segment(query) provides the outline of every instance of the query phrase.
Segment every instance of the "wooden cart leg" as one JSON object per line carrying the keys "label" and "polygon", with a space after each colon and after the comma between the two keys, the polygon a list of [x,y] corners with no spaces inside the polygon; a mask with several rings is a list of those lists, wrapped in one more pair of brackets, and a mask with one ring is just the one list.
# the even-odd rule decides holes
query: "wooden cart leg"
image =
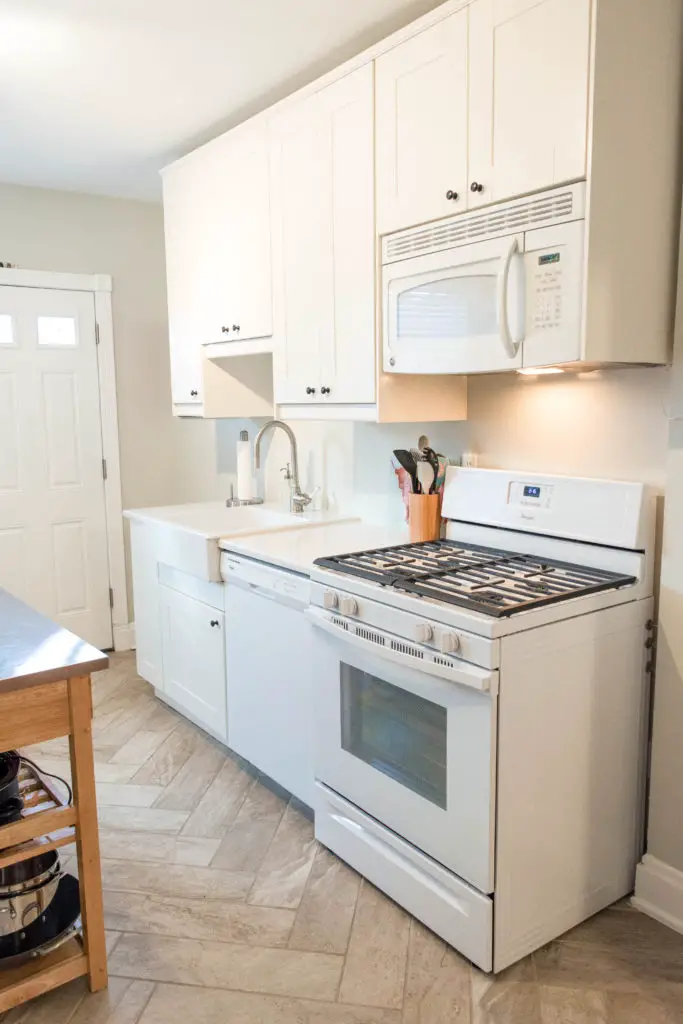
{"label": "wooden cart leg", "polygon": [[92,710],[90,676],[72,678],[68,683],[71,733],[69,738],[74,799],[77,812],[76,836],[79,873],[81,910],[83,925],[85,950],[88,957],[88,977],[90,990],[94,992],[105,988],[108,982],[97,814],[92,735]]}

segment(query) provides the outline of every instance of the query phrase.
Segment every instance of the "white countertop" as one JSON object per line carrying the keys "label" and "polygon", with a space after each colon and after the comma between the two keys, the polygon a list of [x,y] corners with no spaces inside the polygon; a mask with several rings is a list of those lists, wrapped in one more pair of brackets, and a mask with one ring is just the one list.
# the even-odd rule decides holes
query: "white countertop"
{"label": "white countertop", "polygon": [[323,557],[406,543],[408,539],[408,525],[383,526],[356,520],[308,527],[296,530],[262,533],[255,535],[220,539],[220,547],[224,550],[247,556],[263,562],[309,575],[316,558]]}
{"label": "white countertop", "polygon": [[226,507],[224,501],[208,502],[127,510],[123,513],[127,518],[182,530],[210,540],[226,537],[303,528],[321,524],[351,521],[353,517],[323,512],[309,511],[302,514],[291,513],[272,503],[249,506]]}

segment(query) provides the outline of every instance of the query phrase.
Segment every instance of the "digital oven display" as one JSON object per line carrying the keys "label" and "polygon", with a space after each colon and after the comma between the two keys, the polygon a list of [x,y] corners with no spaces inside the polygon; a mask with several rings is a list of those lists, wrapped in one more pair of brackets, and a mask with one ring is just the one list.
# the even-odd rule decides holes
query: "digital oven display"
{"label": "digital oven display", "polygon": [[541,487],[537,485],[525,485],[523,491],[524,497],[531,498],[540,498],[541,492]]}

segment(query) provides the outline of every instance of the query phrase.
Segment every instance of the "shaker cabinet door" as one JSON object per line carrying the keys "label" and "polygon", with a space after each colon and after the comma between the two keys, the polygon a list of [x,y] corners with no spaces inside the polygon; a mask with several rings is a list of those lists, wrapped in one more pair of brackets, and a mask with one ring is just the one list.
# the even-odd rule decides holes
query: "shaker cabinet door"
{"label": "shaker cabinet door", "polygon": [[224,614],[201,602],[162,584],[161,589],[162,646],[164,682],[163,693],[194,720],[222,739],[227,740],[225,655],[224,634]]}
{"label": "shaker cabinet door", "polygon": [[478,189],[469,193],[469,207],[490,203],[585,177],[586,165],[590,60],[590,0],[476,0],[469,9],[470,53],[470,186]]}
{"label": "shaker cabinet door", "polygon": [[203,185],[210,197],[213,216],[208,228],[208,248],[211,254],[205,266],[208,309],[206,315],[209,330],[205,342],[227,342],[266,337],[272,334],[272,293],[267,133],[264,119],[255,119],[241,125],[205,146],[205,176]]}
{"label": "shaker cabinet door", "polygon": [[195,155],[167,170],[163,180],[163,196],[172,401],[174,405],[195,406],[197,415],[201,415],[202,391],[202,357],[201,342],[205,340],[206,326],[205,320],[208,300],[206,269],[210,259],[209,235],[212,213],[203,183],[204,173],[201,161]]}
{"label": "shaker cabinet door", "polygon": [[373,178],[373,66],[368,65],[282,111],[271,122],[271,174],[275,333],[274,359],[276,403],[307,405],[371,403],[375,400],[375,329],[374,296],[375,280]]}
{"label": "shaker cabinet door", "polygon": [[323,309],[320,384],[324,404],[373,404],[376,394],[375,295],[374,144],[373,89],[373,68],[369,64],[328,87],[319,94],[324,182],[323,250],[327,255],[323,263]]}
{"label": "shaker cabinet door", "polygon": [[324,177],[316,96],[285,109],[271,124],[271,180],[274,272],[273,285],[276,342],[274,348],[274,396],[277,403],[300,403],[319,398],[320,352],[325,266],[330,254],[323,248],[325,203],[330,185]]}
{"label": "shaker cabinet door", "polygon": [[468,10],[464,9],[423,31],[376,59],[376,139],[378,232],[383,234],[463,211],[467,208],[468,167]]}

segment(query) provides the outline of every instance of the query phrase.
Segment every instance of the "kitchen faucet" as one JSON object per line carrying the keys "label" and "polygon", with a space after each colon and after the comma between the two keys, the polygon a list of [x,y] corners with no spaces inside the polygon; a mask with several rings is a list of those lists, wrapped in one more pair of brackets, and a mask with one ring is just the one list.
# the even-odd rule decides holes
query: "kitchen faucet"
{"label": "kitchen faucet", "polygon": [[292,429],[283,421],[276,419],[271,419],[259,431],[256,437],[254,445],[254,460],[256,469],[260,469],[260,448],[262,437],[271,428],[281,428],[289,438],[291,453],[291,473],[288,464],[286,478],[289,482],[290,490],[290,512],[301,513],[311,503],[312,497],[301,490],[299,475],[297,442]]}

